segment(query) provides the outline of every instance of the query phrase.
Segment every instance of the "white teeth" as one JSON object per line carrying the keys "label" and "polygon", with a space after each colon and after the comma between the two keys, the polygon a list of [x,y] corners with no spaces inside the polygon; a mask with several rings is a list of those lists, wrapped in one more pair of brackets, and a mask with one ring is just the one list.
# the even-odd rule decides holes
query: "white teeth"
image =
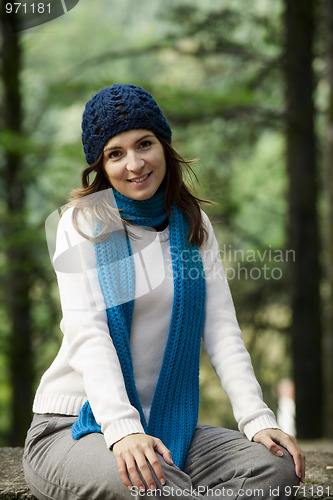
{"label": "white teeth", "polygon": [[148,177],[148,174],[146,174],[146,175],[140,178],[134,180],[134,179],[130,181],[133,182],[138,183],[143,181],[144,180]]}

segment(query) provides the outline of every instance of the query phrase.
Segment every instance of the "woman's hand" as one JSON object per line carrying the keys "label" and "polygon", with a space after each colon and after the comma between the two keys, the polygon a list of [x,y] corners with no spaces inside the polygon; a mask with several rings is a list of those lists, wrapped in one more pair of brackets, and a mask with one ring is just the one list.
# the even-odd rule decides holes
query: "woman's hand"
{"label": "woman's hand", "polygon": [[295,468],[296,474],[303,483],[305,479],[305,456],[304,454],[297,444],[295,439],[293,436],[289,435],[278,429],[264,429],[256,433],[252,440],[259,443],[264,445],[274,454],[278,456],[282,456],[284,454],[278,444],[286,448],[293,458],[295,464]]}
{"label": "woman's hand", "polygon": [[129,476],[130,475],[134,485],[144,491],[145,486],[138,472],[138,469],[149,488],[153,490],[156,489],[156,484],[151,473],[148,463],[148,461],[156,476],[163,486],[166,481],[162,468],[156,454],[157,451],[162,456],[167,464],[173,465],[170,452],[167,447],[163,444],[161,440],[146,434],[132,434],[126,436],[114,444],[112,449],[117,461],[119,473],[125,486],[130,489],[132,486]]}

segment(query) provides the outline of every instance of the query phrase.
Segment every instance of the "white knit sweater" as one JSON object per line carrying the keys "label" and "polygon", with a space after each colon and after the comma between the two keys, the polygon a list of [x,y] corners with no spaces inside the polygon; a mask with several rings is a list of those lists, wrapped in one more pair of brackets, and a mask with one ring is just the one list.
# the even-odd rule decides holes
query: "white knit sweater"
{"label": "white knit sweater", "polygon": [[[60,326],[63,333],[62,345],[50,368],[43,375],[34,400],[33,411],[37,413],[56,413],[76,416],[88,398],[96,420],[100,424],[108,447],[126,435],[143,431],[138,412],[129,402],[117,354],[109,333],[104,302],[97,276],[95,253],[93,243],[79,235],[72,225],[72,209],[61,217],[58,227],[54,265],[57,276],[63,316]],[[206,279],[206,314],[203,335],[203,342],[212,364],[231,403],[239,429],[250,439],[260,430],[267,428],[278,428],[274,414],[262,400],[262,392],[254,374],[250,358],[242,340],[228,284],[219,255],[218,245],[211,224],[203,212],[204,222],[208,232],[208,239],[200,248]],[[145,415],[148,419],[153,396],[159,374],[170,325],[173,299],[172,249],[170,249],[169,228],[161,232],[136,226],[131,228],[131,244],[136,264],[136,287],[134,311],[130,341],[136,386]],[[85,233],[91,234],[90,225],[81,218],[80,227]]]}

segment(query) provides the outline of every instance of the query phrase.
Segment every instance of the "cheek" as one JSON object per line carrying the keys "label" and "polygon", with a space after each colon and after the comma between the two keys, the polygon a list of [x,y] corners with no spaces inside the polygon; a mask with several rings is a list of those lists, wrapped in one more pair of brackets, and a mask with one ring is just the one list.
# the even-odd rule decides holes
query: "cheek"
{"label": "cheek", "polygon": [[104,172],[106,177],[110,180],[115,179],[113,180],[117,180],[120,176],[120,169],[118,168],[113,164],[109,165],[111,164],[106,163],[106,165],[104,165]]}
{"label": "cheek", "polygon": [[160,172],[164,174],[166,171],[166,161],[164,155],[165,154],[158,153],[157,152],[152,160],[152,161],[155,166]]}

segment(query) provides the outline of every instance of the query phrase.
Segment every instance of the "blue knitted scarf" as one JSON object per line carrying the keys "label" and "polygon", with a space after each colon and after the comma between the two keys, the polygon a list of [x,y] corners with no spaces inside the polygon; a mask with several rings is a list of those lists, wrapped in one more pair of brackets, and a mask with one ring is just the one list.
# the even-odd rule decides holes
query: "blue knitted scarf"
{"label": "blue knitted scarf", "polygon": [[[129,238],[120,232],[113,232],[106,240],[94,244],[100,285],[107,307],[107,316],[110,333],[118,355],[130,403],[139,411],[143,427],[146,433],[159,438],[170,450],[174,462],[179,468],[183,467],[193,434],[197,424],[199,401],[199,369],[200,345],[205,313],[205,281],[203,265],[198,247],[188,243],[187,233],[188,227],[187,221],[181,211],[173,205],[169,221],[174,285],[174,297],[170,329],[161,369],[153,399],[148,423],[140,402],[135,384],[130,346],[130,334],[133,314],[135,283],[135,271]],[[168,217],[164,206],[164,189],[160,188],[152,198],[142,201],[130,199],[114,190],[114,195],[122,218],[140,226],[157,227],[166,222]],[[92,432],[102,432],[95,420],[88,400],[81,409],[78,419],[72,427],[72,435],[75,440]]]}

